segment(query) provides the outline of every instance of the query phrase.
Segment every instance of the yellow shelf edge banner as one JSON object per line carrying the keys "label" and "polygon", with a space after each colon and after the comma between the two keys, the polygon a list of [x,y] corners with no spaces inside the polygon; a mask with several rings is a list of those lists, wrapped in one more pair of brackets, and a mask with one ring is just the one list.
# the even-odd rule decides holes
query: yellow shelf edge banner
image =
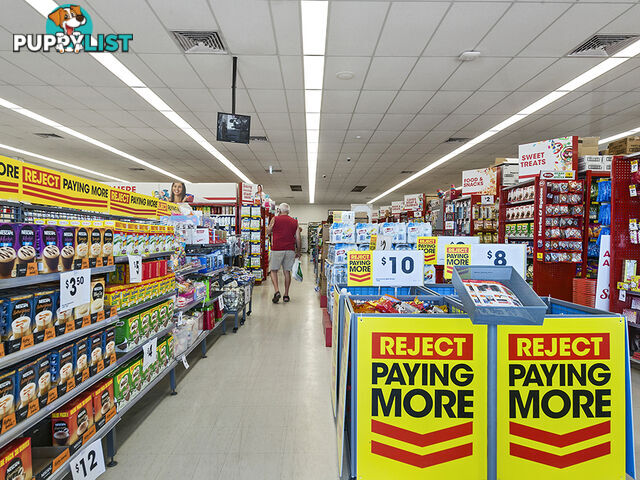
{"label": "yellow shelf edge banner", "polygon": [[161,201],[154,197],[124,191],[96,181],[6,157],[0,155],[0,199],[42,205],[63,207],[121,216],[154,219],[180,211],[177,204]]}

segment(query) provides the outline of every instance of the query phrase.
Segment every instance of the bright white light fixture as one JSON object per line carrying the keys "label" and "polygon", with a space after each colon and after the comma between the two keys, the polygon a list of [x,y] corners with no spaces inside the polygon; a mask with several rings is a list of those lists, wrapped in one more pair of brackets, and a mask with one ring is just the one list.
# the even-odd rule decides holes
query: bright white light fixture
{"label": "bright white light fixture", "polygon": [[[461,153],[478,144],[490,137],[552,103],[572,91],[582,86],[639,54],[640,54],[640,39],[606,60],[601,62],[587,71],[540,99],[491,129],[472,139],[457,149],[432,163],[416,173],[366,203],[372,204],[437,167],[456,157]],[[640,129],[636,129],[598,141],[600,145],[625,136],[640,132]]]}
{"label": "bright white light fixture", "polygon": [[82,167],[63,161],[58,160],[53,158],[4,144],[0,144],[0,149],[8,150],[14,152],[33,157],[51,163],[73,169],[95,176],[102,177],[109,180],[125,183],[131,183],[125,180]]}
{"label": "bright white light fixture", "polygon": [[[194,130],[180,115],[175,112],[156,94],[150,89],[134,74],[112,54],[107,52],[91,52],[90,55],[102,65],[144,99],[185,133],[192,137],[187,130]],[[202,137],[203,142],[198,142],[205,150],[242,179],[245,183],[252,183],[250,179],[243,173],[229,160],[220,152],[211,145],[207,140]],[[60,6],[52,0],[24,0],[44,17],[48,17],[48,14]],[[172,173],[168,175],[177,178]],[[186,180],[180,180],[188,183]]]}
{"label": "bright white light fixture", "polygon": [[104,149],[153,170],[163,174],[169,177],[186,183],[190,182],[152,164],[95,139],[40,115],[0,98],[0,106],[4,106],[17,113],[33,119],[79,139]]}
{"label": "bright white light fixture", "polygon": [[324,61],[328,13],[328,1],[320,0],[301,0],[301,17],[302,23],[304,80],[305,96],[306,128],[309,195],[309,203],[315,203],[315,185],[316,181],[320,118],[324,72]]}
{"label": "bright white light fixture", "polygon": [[638,133],[640,133],[640,128],[635,128],[637,129],[633,129],[608,137],[599,140],[598,144],[600,145],[607,144],[613,141]]}

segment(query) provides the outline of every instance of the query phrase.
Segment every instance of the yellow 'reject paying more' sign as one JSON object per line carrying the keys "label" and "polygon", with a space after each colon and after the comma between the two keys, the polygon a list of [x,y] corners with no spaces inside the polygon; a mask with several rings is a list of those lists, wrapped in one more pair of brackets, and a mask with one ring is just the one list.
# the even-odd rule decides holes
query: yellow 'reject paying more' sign
{"label": "yellow 'reject paying more' sign", "polygon": [[498,427],[498,478],[509,480],[556,480],[577,479],[586,480],[625,479],[625,322],[622,317],[586,318],[546,318],[543,326],[501,326],[498,330]]}
{"label": "yellow 'reject paying more' sign", "polygon": [[445,255],[444,278],[447,279],[451,279],[454,266],[462,266],[470,264],[471,250],[471,245],[453,244],[445,245]]}
{"label": "yellow 'reject paying more' sign", "polygon": [[417,479],[444,480],[456,479],[477,480],[486,478],[486,408],[486,369],[487,343],[486,326],[476,326],[467,318],[414,318],[400,316],[396,317],[358,317],[357,323],[357,476],[363,480]]}
{"label": "yellow 'reject paying more' sign", "polygon": [[417,249],[424,251],[425,257],[425,264],[430,265],[435,265],[437,260],[437,237],[417,237]]}
{"label": "yellow 'reject paying more' sign", "polygon": [[373,272],[372,251],[347,251],[348,259],[348,286],[371,286],[373,281]]}

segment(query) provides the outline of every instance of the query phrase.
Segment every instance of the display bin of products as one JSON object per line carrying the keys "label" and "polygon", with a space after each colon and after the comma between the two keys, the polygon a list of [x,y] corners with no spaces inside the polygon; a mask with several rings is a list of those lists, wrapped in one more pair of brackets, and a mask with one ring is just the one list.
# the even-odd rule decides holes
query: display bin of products
{"label": "display bin of products", "polygon": [[[489,479],[488,462],[499,460],[497,478],[515,478],[526,468],[539,468],[547,479],[560,480],[566,478],[566,470],[548,466],[535,452],[524,456],[509,452],[522,441],[509,432],[525,422],[528,427],[557,432],[569,432],[600,421],[618,425],[618,433],[610,444],[612,454],[601,460],[606,462],[605,470],[623,478],[626,472],[633,476],[634,454],[628,343],[622,316],[549,298],[538,299],[544,320],[540,325],[486,325],[473,323],[462,302],[449,297],[427,296],[437,304],[447,303],[450,313],[423,314],[415,313],[357,313],[353,303],[359,297],[344,295],[343,326],[339,341],[343,349],[334,349],[332,400],[337,417],[338,459],[346,450],[351,475],[372,480],[388,479],[391,471],[397,477],[407,476],[428,461],[408,454],[414,435],[449,430],[467,417],[469,430],[434,442],[458,441],[452,445],[473,444],[473,448],[456,457],[459,461],[441,462],[438,466],[441,475],[454,477],[462,462],[469,462],[463,468],[467,475]],[[573,391],[593,399],[604,394],[608,407],[602,413],[593,406],[574,418],[570,408],[561,415],[554,409],[516,407],[520,413],[518,417],[496,414],[508,410],[515,394],[536,403],[530,380],[524,379],[533,371],[585,371],[601,367],[606,373],[602,379],[585,380],[576,386],[568,385],[557,372],[544,392],[570,400]],[[463,386],[450,373],[464,370],[467,375]],[[574,355],[585,346],[591,354]],[[449,454],[451,443],[438,445]],[[489,329],[496,331],[493,343],[489,341]],[[513,469],[506,472],[503,462],[509,462]],[[602,341],[608,342],[604,351],[598,348]],[[494,444],[488,431],[496,432]],[[465,292],[458,289],[458,295],[461,299]],[[490,282],[501,281],[493,275]],[[543,342],[536,348],[534,342]]]}

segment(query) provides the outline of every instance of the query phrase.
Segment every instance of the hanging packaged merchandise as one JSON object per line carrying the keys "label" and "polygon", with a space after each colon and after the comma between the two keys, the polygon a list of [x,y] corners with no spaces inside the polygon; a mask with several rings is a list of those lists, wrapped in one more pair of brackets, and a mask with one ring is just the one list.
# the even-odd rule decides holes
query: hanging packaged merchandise
{"label": "hanging packaged merchandise", "polygon": [[602,225],[610,225],[611,219],[611,205],[607,203],[602,203],[600,207],[598,215],[598,223]]}

